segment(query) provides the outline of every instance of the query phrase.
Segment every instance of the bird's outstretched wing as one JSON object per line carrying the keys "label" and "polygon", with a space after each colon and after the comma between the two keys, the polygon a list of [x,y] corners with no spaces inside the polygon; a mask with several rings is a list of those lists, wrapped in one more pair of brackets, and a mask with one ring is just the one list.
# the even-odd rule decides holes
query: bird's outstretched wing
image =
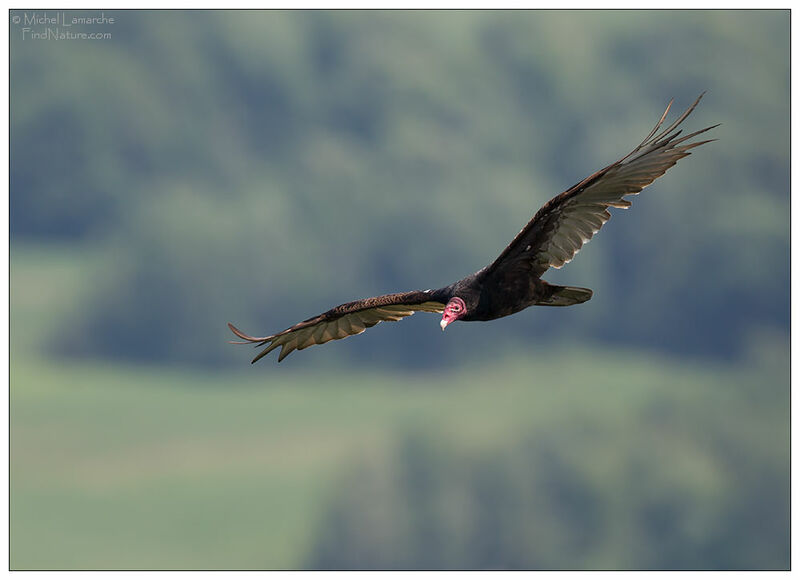
{"label": "bird's outstretched wing", "polygon": [[230,341],[239,344],[254,343],[265,348],[251,361],[254,363],[277,347],[282,347],[277,361],[281,361],[294,350],[301,350],[314,345],[359,334],[382,321],[396,321],[413,314],[417,311],[440,312],[444,310],[445,303],[441,302],[440,292],[428,290],[398,293],[363,299],[340,305],[326,312],[299,323],[276,334],[264,337],[253,337],[245,334],[228,322],[230,330],[245,342]]}
{"label": "bird's outstretched wing", "polygon": [[581,248],[610,218],[609,207],[628,209],[631,204],[624,196],[638,194],[641,190],[662,175],[680,159],[690,154],[689,150],[714,139],[690,142],[693,138],[719,125],[715,125],[678,138],[682,132],[676,129],[690,114],[701,100],[702,95],[673,123],[658,133],[672,105],[671,101],[657,124],[644,141],[625,157],[595,173],[547,202],[487,269],[483,274],[488,275],[504,270],[509,274],[522,268],[540,276],[550,267],[559,268],[570,261]]}

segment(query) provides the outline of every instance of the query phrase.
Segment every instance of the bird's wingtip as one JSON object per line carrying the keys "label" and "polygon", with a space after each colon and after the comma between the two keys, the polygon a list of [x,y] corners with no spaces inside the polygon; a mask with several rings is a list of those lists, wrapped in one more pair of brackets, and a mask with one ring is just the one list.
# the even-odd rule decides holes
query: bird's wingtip
{"label": "bird's wingtip", "polygon": [[255,343],[262,342],[273,337],[256,337],[248,335],[243,332],[233,325],[232,323],[228,322],[227,325],[229,328],[236,336],[249,343]]}

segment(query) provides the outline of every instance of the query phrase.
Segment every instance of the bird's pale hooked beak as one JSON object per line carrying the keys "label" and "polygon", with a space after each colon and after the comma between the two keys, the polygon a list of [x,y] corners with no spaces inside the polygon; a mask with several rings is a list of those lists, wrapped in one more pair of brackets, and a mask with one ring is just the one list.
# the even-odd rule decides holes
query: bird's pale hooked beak
{"label": "bird's pale hooked beak", "polygon": [[440,322],[440,325],[443,332],[449,323],[449,321],[443,318]]}

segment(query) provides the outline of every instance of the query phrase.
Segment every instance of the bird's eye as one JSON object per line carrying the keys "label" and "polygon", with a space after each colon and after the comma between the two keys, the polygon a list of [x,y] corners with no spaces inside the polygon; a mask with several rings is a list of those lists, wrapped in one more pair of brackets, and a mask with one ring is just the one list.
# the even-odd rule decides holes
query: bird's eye
{"label": "bird's eye", "polygon": [[457,317],[461,316],[466,310],[466,306],[463,300],[458,297],[454,297],[446,304],[445,311],[450,314]]}

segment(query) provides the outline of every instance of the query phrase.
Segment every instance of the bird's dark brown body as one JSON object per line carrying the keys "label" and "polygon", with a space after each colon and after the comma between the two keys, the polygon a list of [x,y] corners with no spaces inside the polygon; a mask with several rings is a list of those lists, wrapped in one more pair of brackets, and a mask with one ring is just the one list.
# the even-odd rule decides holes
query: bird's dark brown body
{"label": "bird's dark brown body", "polygon": [[232,331],[245,342],[264,347],[252,363],[281,346],[279,361],[293,351],[360,333],[379,322],[398,320],[417,311],[442,312],[441,329],[454,321],[489,321],[516,313],[533,305],[552,306],[571,306],[591,299],[592,291],[585,288],[551,285],[540,278],[550,268],[560,268],[571,260],[581,248],[611,217],[610,208],[627,209],[632,203],[624,197],[636,194],[689,154],[689,150],[710,141],[689,141],[717,125],[683,136],[678,128],[700,102],[702,94],[676,121],[658,133],[669,111],[671,103],[649,135],[628,155],[600,170],[548,201],[523,228],[492,264],[448,286],[435,290],[403,292],[359,300],[343,304],[273,335],[262,337],[250,337],[229,324]]}
{"label": "bird's dark brown body", "polygon": [[[467,307],[467,313],[458,319],[464,321],[488,321],[508,316],[535,305],[569,305],[567,304],[550,304],[554,293],[564,287],[551,285],[532,273],[526,276],[510,276],[502,273],[487,277],[484,269],[449,286],[431,293],[445,304],[456,295],[463,299]],[[591,297],[591,290],[581,288],[588,293],[587,300]]]}

